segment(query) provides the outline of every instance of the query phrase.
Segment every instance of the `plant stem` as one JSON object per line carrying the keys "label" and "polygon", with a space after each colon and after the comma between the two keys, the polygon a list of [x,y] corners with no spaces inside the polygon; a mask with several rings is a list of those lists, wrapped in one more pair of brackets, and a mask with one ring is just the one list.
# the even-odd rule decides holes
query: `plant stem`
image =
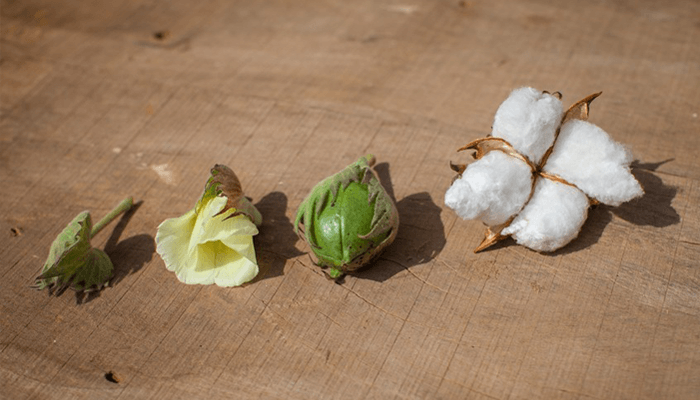
{"label": "plant stem", "polygon": [[93,226],[91,233],[91,238],[97,234],[118,216],[132,207],[133,203],[133,198],[129,197],[125,199],[115,208],[98,222]]}

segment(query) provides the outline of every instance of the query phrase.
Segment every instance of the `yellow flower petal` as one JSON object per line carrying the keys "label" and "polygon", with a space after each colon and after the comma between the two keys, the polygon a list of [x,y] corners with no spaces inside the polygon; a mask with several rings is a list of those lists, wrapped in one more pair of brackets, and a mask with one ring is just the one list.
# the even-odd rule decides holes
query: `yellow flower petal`
{"label": "yellow flower petal", "polygon": [[[231,286],[238,286],[253,279],[258,274],[258,268],[253,254],[253,260],[250,260],[236,251],[228,247],[222,241],[211,241],[197,246],[190,259],[193,261],[192,267],[181,270],[177,277],[183,282],[189,284],[215,284],[226,287]],[[249,237],[250,242],[248,247],[253,248],[252,237]]]}
{"label": "yellow flower petal", "polygon": [[256,263],[256,258],[253,244],[251,235],[235,235],[222,239],[222,242],[228,247],[234,250],[252,262]]}
{"label": "yellow flower petal", "polygon": [[242,214],[225,220],[234,210],[217,215],[226,206],[226,197],[215,197],[205,203],[197,215],[193,209],[181,217],[167,220],[160,225],[156,236],[157,250],[165,262],[168,269],[175,272],[179,280],[187,284],[215,284],[226,287],[240,285],[253,279],[258,274],[258,269],[252,236],[259,232],[251,220]]}
{"label": "yellow flower petal", "polygon": [[188,265],[189,245],[190,237],[196,222],[194,210],[191,210],[180,217],[165,220],[158,228],[156,239],[157,246],[156,251],[160,254],[164,261],[167,269],[177,273]]}
{"label": "yellow flower petal", "polygon": [[205,204],[197,218],[189,244],[190,249],[199,244],[211,241],[220,240],[235,235],[256,235],[258,231],[254,224],[245,216],[241,215],[225,219],[235,211],[231,210],[217,216],[218,213],[225,207],[227,200],[225,197],[215,197]]}

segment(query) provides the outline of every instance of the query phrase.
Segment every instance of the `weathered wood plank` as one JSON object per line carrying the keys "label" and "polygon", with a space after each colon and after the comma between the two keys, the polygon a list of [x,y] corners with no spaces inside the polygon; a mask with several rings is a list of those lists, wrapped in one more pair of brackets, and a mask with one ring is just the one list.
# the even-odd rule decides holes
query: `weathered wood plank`
{"label": "weathered wood plank", "polygon": [[[0,4],[0,238],[0,398],[351,398],[537,398],[606,399],[695,398],[700,391],[700,246],[700,119],[698,2],[684,0],[569,3],[546,0],[409,2],[266,1],[71,2],[3,0]],[[484,231],[480,223],[460,220],[442,201],[452,176],[448,163],[469,160],[455,149],[489,132],[494,111],[512,88],[525,85],[563,92],[565,104],[602,89],[603,95],[593,103],[590,120],[630,147],[636,158],[632,171],[645,188],[646,196],[617,208],[595,207],[576,242],[552,254],[538,254],[507,241],[484,253],[472,254]],[[295,210],[315,183],[368,152],[377,155],[379,175],[397,201],[402,223],[398,237],[374,266],[333,285],[312,264],[291,228]],[[155,252],[154,237],[159,222],[190,210],[199,197],[210,168],[218,162],[232,166],[266,219],[255,241],[262,276],[242,288],[181,285]],[[87,208],[98,218],[128,194],[142,201],[138,209],[96,237],[93,244],[109,252],[117,268],[113,285],[96,295],[51,297],[29,289],[55,235],[77,213]]]}

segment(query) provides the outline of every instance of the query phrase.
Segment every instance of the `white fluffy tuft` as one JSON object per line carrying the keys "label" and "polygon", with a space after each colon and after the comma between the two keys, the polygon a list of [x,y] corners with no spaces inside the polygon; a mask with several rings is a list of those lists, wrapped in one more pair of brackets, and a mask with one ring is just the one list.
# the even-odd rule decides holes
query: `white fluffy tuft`
{"label": "white fluffy tuft", "polygon": [[608,205],[617,206],[643,194],[643,190],[630,171],[629,166],[632,160],[632,155],[624,146],[612,140],[608,134],[596,125],[580,120],[571,120],[563,125],[553,151],[544,167],[544,171],[557,175],[578,187],[590,197]]}
{"label": "white fluffy tuft", "polygon": [[478,219],[491,226],[503,223],[520,210],[528,199],[532,186],[532,173],[530,167],[523,161],[507,155],[500,151],[493,151],[468,166],[461,178],[457,179],[447,191],[445,195],[445,204],[454,210],[462,219]]}
{"label": "white fluffy tuft", "polygon": [[555,132],[561,121],[563,114],[562,102],[553,95],[539,91],[533,88],[525,87],[514,90],[498,109],[495,115],[492,131],[492,136],[502,138],[509,142],[517,151],[535,163],[539,163],[545,153],[554,141]]}
{"label": "white fluffy tuft", "polygon": [[587,217],[587,212],[589,205],[587,197],[579,190],[574,187],[547,179],[539,179],[536,185],[533,197],[508,227],[501,232],[505,235],[512,235],[516,242],[537,251],[547,252],[556,250],[576,238]]}

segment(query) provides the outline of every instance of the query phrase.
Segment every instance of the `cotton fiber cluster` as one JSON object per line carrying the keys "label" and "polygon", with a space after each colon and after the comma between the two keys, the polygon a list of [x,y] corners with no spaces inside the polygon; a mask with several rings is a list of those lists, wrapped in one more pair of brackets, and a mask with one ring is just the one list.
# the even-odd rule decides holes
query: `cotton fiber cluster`
{"label": "cotton fiber cluster", "polygon": [[579,190],[572,186],[546,179],[538,179],[531,201],[527,205],[517,216],[510,225],[501,232],[504,235],[510,235],[520,244],[538,251],[552,251],[564,246],[576,237],[586,219],[589,205],[587,197]]}
{"label": "cotton fiber cluster", "polygon": [[591,198],[608,205],[617,206],[642,194],[641,186],[630,172],[629,166],[632,160],[632,155],[625,147],[611,139],[607,133],[597,126],[585,121],[577,120],[571,120],[563,125],[555,146],[543,170],[556,175],[575,185]]}
{"label": "cotton fiber cluster", "polygon": [[534,163],[539,163],[547,150],[554,142],[555,134],[563,114],[562,103],[558,98],[548,93],[544,93],[532,88],[525,88],[515,89],[501,105],[496,112],[492,129],[492,136],[503,138],[521,154],[525,156]]}
{"label": "cotton fiber cluster", "polygon": [[506,222],[509,218],[520,210],[528,199],[532,188],[532,172],[530,166],[523,161],[499,151],[493,151],[470,165],[461,178],[457,179],[447,191],[445,197],[445,204],[454,210],[462,219],[478,219],[489,225],[497,225]]}
{"label": "cotton fiber cluster", "polygon": [[520,244],[538,251],[553,251],[564,246],[576,237],[585,221],[590,203],[595,201],[615,206],[642,195],[642,188],[630,172],[631,153],[597,126],[587,122],[589,104],[598,94],[592,95],[576,103],[564,113],[558,97],[530,88],[521,88],[513,91],[496,112],[491,138],[480,139],[467,145],[462,149],[476,149],[476,161],[465,168],[446,193],[444,203],[464,219],[479,219],[489,227],[486,237],[476,252],[510,235]]}

